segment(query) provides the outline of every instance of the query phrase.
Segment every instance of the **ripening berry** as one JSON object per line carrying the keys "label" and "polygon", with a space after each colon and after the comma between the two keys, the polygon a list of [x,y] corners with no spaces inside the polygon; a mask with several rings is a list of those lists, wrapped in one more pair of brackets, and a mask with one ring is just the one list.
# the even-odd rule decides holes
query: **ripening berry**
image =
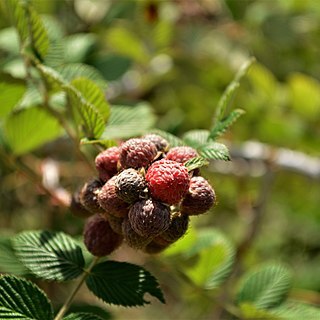
{"label": "ripening berry", "polygon": [[93,213],[87,210],[81,203],[79,197],[79,192],[77,192],[72,195],[70,206],[69,208],[72,213],[73,214],[81,218],[87,218],[94,214]]}
{"label": "ripening berry", "polygon": [[161,152],[165,152],[168,150],[169,146],[169,144],[167,140],[166,140],[162,137],[156,134],[148,134],[144,136],[141,138],[151,141],[156,146],[157,150],[157,151]]}
{"label": "ripening berry", "polygon": [[179,203],[188,191],[190,179],[187,168],[182,164],[174,161],[163,159],[153,163],[149,168],[146,175],[146,178],[151,195],[153,198],[171,205]]}
{"label": "ripening berry", "polygon": [[197,215],[203,213],[207,211],[214,205],[215,201],[215,193],[213,189],[206,179],[200,176],[195,176],[191,178],[189,189],[188,192],[183,200],[181,204],[181,212],[184,214],[193,215]]}
{"label": "ripening berry", "polygon": [[134,168],[136,169],[148,166],[153,160],[157,154],[157,150],[155,145],[149,140],[143,139],[133,138],[128,140],[120,146],[120,154],[119,158],[121,166],[124,168]]}
{"label": "ripening berry", "polygon": [[180,163],[184,163],[189,160],[193,158],[198,156],[198,154],[196,150],[189,146],[176,146],[178,147],[171,148],[168,152],[165,159],[175,161]]}
{"label": "ripening berry", "polygon": [[152,254],[156,254],[160,253],[166,249],[171,244],[160,244],[154,241],[151,242],[143,248],[143,250],[145,253]]}
{"label": "ripening berry", "polygon": [[120,152],[118,147],[111,147],[104,151],[103,151],[96,156],[95,161],[96,168],[99,174],[99,178],[104,182],[105,182],[111,178],[111,177],[117,173],[117,166],[119,158],[119,154]]}
{"label": "ripening berry", "polygon": [[124,219],[122,226],[122,231],[124,238],[124,239],[129,246],[135,249],[141,249],[146,246],[146,245],[152,241],[152,237],[146,236],[142,236],[135,232],[132,227],[130,222],[129,219]]}
{"label": "ripening berry", "polygon": [[100,191],[98,195],[98,201],[100,205],[106,212],[107,213],[113,215],[117,217],[123,217],[127,216],[128,212],[128,204],[117,196],[115,186],[115,182],[116,176],[114,176],[104,184]]}
{"label": "ripening berry", "polygon": [[107,255],[111,253],[117,248],[119,247],[122,241],[122,237],[113,231],[108,222],[105,218],[98,214],[96,214],[88,219],[85,225],[84,230],[84,242],[89,252],[95,256],[100,257]]}
{"label": "ripening berry", "polygon": [[132,205],[129,211],[128,217],[131,225],[134,231],[140,235],[144,237],[154,237],[162,233],[167,230],[170,224],[170,212],[169,207],[155,200],[150,199],[139,201]]}
{"label": "ripening berry", "polygon": [[177,212],[172,215],[170,225],[168,229],[163,233],[158,237],[160,237],[169,243],[173,243],[179,239],[185,234],[188,229],[189,222],[189,218],[188,215],[181,214],[180,212]]}
{"label": "ripening berry", "polygon": [[102,186],[103,185],[101,181],[97,179],[95,179],[91,181],[86,183],[85,184],[82,188],[79,194],[79,199],[84,208],[93,213],[102,213],[103,211],[98,201],[98,195]]}
{"label": "ripening berry", "polygon": [[113,230],[115,232],[120,235],[124,235],[122,233],[122,224],[124,220],[124,218],[118,217],[105,213],[104,216],[108,221],[110,225],[110,226]]}
{"label": "ripening berry", "polygon": [[117,196],[127,203],[133,203],[141,199],[146,198],[148,193],[147,183],[144,177],[140,174],[134,169],[130,168],[123,171],[116,176],[115,181],[115,189]]}

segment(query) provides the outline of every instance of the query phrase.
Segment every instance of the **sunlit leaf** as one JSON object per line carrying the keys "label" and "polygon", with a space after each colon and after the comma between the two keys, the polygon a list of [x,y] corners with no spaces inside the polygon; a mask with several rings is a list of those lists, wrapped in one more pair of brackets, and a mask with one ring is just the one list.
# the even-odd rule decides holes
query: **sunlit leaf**
{"label": "sunlit leaf", "polygon": [[105,122],[107,120],[110,114],[110,108],[108,103],[107,103],[105,95],[103,91],[92,81],[88,79],[81,77],[82,78],[77,78],[72,81],[71,85],[79,91],[86,101],[94,106],[99,112],[102,116]]}
{"label": "sunlit leaf", "polygon": [[51,305],[44,292],[37,287],[36,285],[29,281],[12,276],[0,276],[0,319],[3,320],[9,319],[14,320],[18,319],[33,320],[53,320],[53,310]]}
{"label": "sunlit leaf", "polygon": [[96,315],[88,313],[72,313],[62,319],[64,320],[102,320],[104,319]]}
{"label": "sunlit leaf", "polygon": [[26,87],[24,81],[19,80],[12,77],[8,75],[2,74],[0,74],[0,118],[5,116],[10,113],[10,112],[17,104],[20,101],[26,90]]}
{"label": "sunlit leaf", "polygon": [[225,133],[230,127],[239,117],[245,113],[242,109],[235,109],[230,113],[226,119],[222,120],[216,124],[216,125],[211,131],[209,137],[210,139],[214,140],[218,137]]}
{"label": "sunlit leaf", "polygon": [[10,115],[5,122],[5,135],[8,143],[15,154],[19,155],[33,150],[50,141],[54,140],[62,134],[62,131],[58,121],[40,107],[29,107],[31,108],[24,109]]}
{"label": "sunlit leaf", "polygon": [[224,144],[215,142],[209,142],[204,145],[197,150],[200,156],[206,159],[210,159],[219,160],[229,161],[230,157],[228,149]]}
{"label": "sunlit leaf", "polygon": [[190,146],[196,149],[207,143],[208,138],[210,133],[208,130],[193,130],[186,132],[183,136],[183,140],[185,143],[185,144]]}
{"label": "sunlit leaf", "polygon": [[64,281],[73,279],[82,274],[84,265],[84,260],[81,249],[73,239],[61,232],[37,231],[27,231],[21,233],[14,238],[14,248],[17,256],[24,265],[37,276],[44,279],[49,280]]}
{"label": "sunlit leaf", "polygon": [[83,135],[90,139],[99,139],[104,131],[105,126],[105,122],[102,116],[98,110],[82,96],[80,92],[70,85],[64,86],[66,92],[69,103],[72,109],[75,116],[75,120],[83,129]]}
{"label": "sunlit leaf", "polygon": [[130,307],[135,306],[141,306],[149,303],[144,297],[145,293],[148,293],[164,303],[164,297],[157,281],[148,271],[139,266],[123,262],[111,261],[107,261],[97,264],[92,270],[86,281],[89,290],[105,302],[112,304],[126,306]]}
{"label": "sunlit leaf", "polygon": [[187,168],[189,172],[195,169],[200,168],[204,166],[208,165],[209,161],[202,157],[194,157],[183,164],[187,167]]}
{"label": "sunlit leaf", "polygon": [[286,297],[291,286],[291,274],[288,269],[280,265],[274,264],[267,264],[259,267],[252,271],[248,271],[238,292],[237,299],[237,304],[250,303],[260,309],[264,309],[274,307],[280,304]]}
{"label": "sunlit leaf", "polygon": [[155,116],[149,106],[145,104],[138,104],[140,105],[129,107],[131,106],[111,106],[111,114],[108,122],[104,132],[101,138],[106,139],[128,138],[141,135],[143,134],[154,125],[155,121]]}

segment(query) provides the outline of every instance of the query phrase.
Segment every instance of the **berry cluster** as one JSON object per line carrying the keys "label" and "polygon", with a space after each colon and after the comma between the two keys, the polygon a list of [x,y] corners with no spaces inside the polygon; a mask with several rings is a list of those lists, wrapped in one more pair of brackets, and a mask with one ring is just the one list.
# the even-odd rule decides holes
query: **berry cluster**
{"label": "berry cluster", "polygon": [[95,162],[99,177],[85,184],[79,193],[74,195],[71,205],[72,212],[82,217],[90,217],[87,221],[84,231],[84,242],[89,251],[96,256],[103,256],[109,254],[119,246],[123,240],[133,248],[142,250],[147,253],[157,253],[163,250],[183,236],[187,232],[189,221],[189,216],[202,214],[211,208],[215,202],[215,193],[208,181],[199,175],[199,170],[188,172],[185,162],[197,156],[197,152],[193,148],[186,146],[175,147],[170,149],[167,141],[158,135],[150,134],[140,138],[129,139],[118,147],[112,147],[97,155]]}

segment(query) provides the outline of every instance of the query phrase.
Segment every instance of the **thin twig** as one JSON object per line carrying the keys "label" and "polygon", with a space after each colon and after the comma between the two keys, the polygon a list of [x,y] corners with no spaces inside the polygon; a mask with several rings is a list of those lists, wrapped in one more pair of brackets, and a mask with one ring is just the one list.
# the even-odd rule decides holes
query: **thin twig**
{"label": "thin twig", "polygon": [[68,310],[75,297],[75,296],[80,289],[83,284],[88,276],[89,276],[90,272],[94,266],[98,263],[99,259],[99,257],[95,257],[88,269],[84,270],[84,271],[78,283],[74,289],[71,293],[66,301],[54,319],[55,320],[61,320],[65,314]]}

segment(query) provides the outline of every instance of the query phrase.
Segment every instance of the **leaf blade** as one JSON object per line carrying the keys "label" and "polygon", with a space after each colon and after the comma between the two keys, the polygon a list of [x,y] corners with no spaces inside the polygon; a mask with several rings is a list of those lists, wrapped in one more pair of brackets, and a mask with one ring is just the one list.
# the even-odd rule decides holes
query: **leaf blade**
{"label": "leaf blade", "polygon": [[221,143],[213,142],[209,142],[201,147],[197,150],[200,156],[206,159],[230,161],[230,157],[228,148],[223,144]]}
{"label": "leaf blade", "polygon": [[274,264],[259,266],[254,272],[248,273],[246,277],[245,277],[237,295],[237,304],[246,303],[252,303],[259,309],[267,309],[279,305],[286,297],[291,286],[291,275],[288,269],[280,265]]}
{"label": "leaf blade", "polygon": [[84,259],[81,249],[73,239],[61,232],[37,231],[27,231],[21,233],[15,237],[13,241],[16,254],[20,261],[31,271],[37,276],[47,280],[66,281],[76,278],[83,273]]}
{"label": "leaf blade", "polygon": [[43,291],[39,289],[36,285],[29,281],[13,276],[0,276],[0,318],[4,320],[7,319],[47,320],[53,319],[53,309],[49,301]]}
{"label": "leaf blade", "polygon": [[98,264],[93,268],[86,281],[89,290],[105,302],[112,304],[125,306],[129,307],[142,305],[150,303],[144,299],[144,294],[148,292],[150,294],[155,297],[160,301],[164,303],[165,301],[161,290],[156,279],[147,271],[141,267],[129,263],[113,261],[108,261]]}

